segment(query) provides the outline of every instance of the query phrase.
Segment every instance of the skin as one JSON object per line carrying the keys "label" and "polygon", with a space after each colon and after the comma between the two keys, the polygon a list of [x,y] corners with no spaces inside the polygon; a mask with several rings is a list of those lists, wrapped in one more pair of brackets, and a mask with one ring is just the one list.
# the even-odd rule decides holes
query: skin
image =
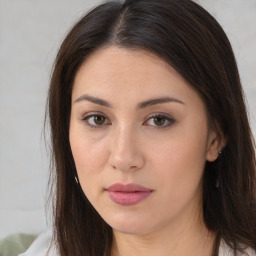
{"label": "skin", "polygon": [[[167,255],[177,256],[188,255],[211,255],[215,235],[206,229],[202,216],[202,177],[206,161],[214,161],[217,157],[222,144],[208,127],[205,106],[197,92],[168,64],[153,54],[142,50],[132,50],[110,46],[96,51],[85,60],[76,75],[73,87],[70,126],[70,144],[81,186],[88,199],[106,222],[113,228],[114,240],[112,248],[112,256]],[[154,191],[146,199],[132,206],[122,206],[115,203],[111,200],[106,189],[116,183],[136,183]],[[154,104],[146,104],[141,108],[137,107],[140,103],[153,99],[171,97],[171,101]],[[108,103],[103,106],[101,101],[95,101],[95,97]],[[161,117],[156,120],[152,117],[160,113]],[[99,115],[96,120],[92,115]]]}

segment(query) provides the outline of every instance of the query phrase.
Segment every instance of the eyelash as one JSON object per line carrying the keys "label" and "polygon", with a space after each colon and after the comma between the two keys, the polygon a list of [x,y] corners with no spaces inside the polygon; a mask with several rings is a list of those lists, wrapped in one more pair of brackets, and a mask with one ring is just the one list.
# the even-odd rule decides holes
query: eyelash
{"label": "eyelash", "polygon": [[[82,120],[85,121],[86,125],[93,129],[101,128],[106,125],[110,125],[112,123],[105,123],[108,118],[103,114],[97,113],[93,113],[84,117]],[[151,126],[157,129],[163,129],[170,126],[171,125],[175,123],[175,120],[171,117],[165,114],[157,113],[159,114],[153,114],[147,118],[147,119],[143,124],[146,122],[147,122],[152,119],[161,118],[159,119],[164,119],[164,123],[169,122],[168,124],[162,126],[152,125]],[[104,122],[102,125],[98,125],[90,124],[89,121],[90,117],[91,118],[95,117],[102,117],[104,118]]]}

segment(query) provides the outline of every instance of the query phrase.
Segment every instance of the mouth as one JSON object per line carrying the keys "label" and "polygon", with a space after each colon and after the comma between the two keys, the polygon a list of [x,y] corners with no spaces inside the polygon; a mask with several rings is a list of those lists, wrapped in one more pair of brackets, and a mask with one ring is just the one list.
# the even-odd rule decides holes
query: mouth
{"label": "mouth", "polygon": [[152,189],[149,189],[137,184],[130,183],[125,185],[120,183],[117,183],[107,188],[106,190],[108,193],[111,200],[115,203],[124,206],[129,206],[134,205],[142,201],[148,197],[149,196],[150,196],[153,191]]}

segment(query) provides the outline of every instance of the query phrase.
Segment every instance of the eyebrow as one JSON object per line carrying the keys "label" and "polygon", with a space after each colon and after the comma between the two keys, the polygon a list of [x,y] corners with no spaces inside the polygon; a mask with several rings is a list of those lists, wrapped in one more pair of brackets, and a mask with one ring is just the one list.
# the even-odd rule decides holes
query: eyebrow
{"label": "eyebrow", "polygon": [[[182,101],[176,98],[170,97],[166,96],[168,97],[163,97],[150,99],[142,102],[137,105],[136,109],[141,109],[158,104],[168,103],[169,102],[173,102],[185,105]],[[77,103],[83,101],[87,101],[106,107],[112,108],[113,106],[108,102],[104,100],[97,97],[91,96],[87,94],[84,94],[75,100],[74,103]]]}
{"label": "eyebrow", "polygon": [[111,104],[104,100],[96,97],[91,96],[87,94],[85,94],[81,96],[74,101],[74,103],[77,103],[83,101],[88,101],[102,106],[109,107],[111,108],[112,106]]}
{"label": "eyebrow", "polygon": [[169,102],[173,102],[185,105],[181,100],[171,97],[162,97],[160,98],[155,98],[148,100],[142,102],[137,105],[137,109],[141,109],[151,106],[158,104],[168,103]]}

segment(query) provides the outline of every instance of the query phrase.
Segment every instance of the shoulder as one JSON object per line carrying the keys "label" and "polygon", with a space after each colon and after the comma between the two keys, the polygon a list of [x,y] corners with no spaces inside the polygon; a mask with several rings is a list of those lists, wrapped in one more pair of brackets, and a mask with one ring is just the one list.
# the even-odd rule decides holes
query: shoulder
{"label": "shoulder", "polygon": [[51,246],[52,233],[51,231],[47,231],[39,236],[32,244],[28,249],[27,251],[19,255],[20,256],[58,256],[57,251],[53,246]]}
{"label": "shoulder", "polygon": [[[219,256],[234,256],[234,253],[232,249],[226,244],[224,240],[221,240],[219,251]],[[245,254],[237,253],[237,256],[256,256],[256,251],[251,248],[246,248],[245,252],[247,253]]]}

